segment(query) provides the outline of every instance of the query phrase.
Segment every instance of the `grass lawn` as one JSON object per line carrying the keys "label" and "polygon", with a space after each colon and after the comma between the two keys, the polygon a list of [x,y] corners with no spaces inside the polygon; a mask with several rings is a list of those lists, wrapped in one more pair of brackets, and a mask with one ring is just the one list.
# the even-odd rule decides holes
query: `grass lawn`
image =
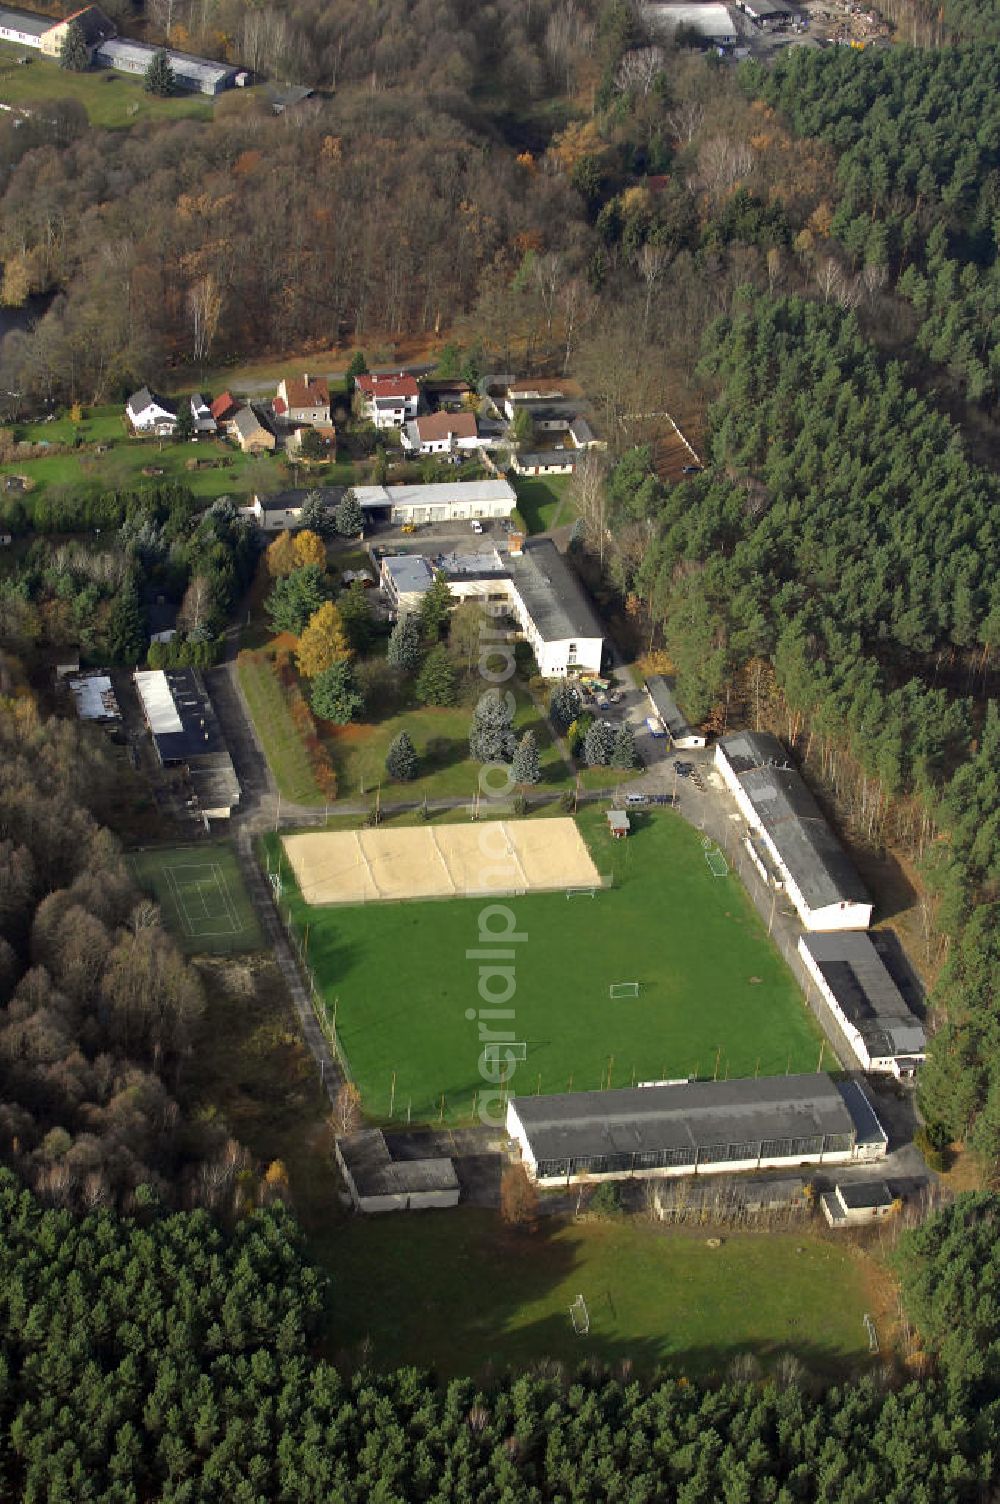
{"label": "grass lawn", "polygon": [[[117,440],[104,456],[77,450],[26,461],[12,461],[0,466],[0,472],[29,476],[35,483],[34,490],[19,497],[29,513],[33,499],[48,486],[92,484],[109,489],[154,485],[163,480],[182,481],[195,495],[209,501],[226,494],[239,495],[248,493],[262,463],[258,457],[243,454],[219,440],[178,443],[123,439],[119,422]],[[32,426],[31,433],[55,441],[59,423]],[[286,471],[277,461],[262,461],[273,466],[275,480],[280,487],[290,484]],[[187,470],[186,462],[197,458],[205,468]],[[162,476],[143,476],[144,467],[163,471]],[[223,467],[204,463],[224,458],[230,462]],[[353,473],[351,467],[335,466],[334,470]],[[98,436],[86,435],[91,442]]]}
{"label": "grass lawn", "polygon": [[[814,1370],[830,1376],[870,1365],[863,1313],[880,1309],[872,1299],[873,1260],[849,1246],[810,1230],[723,1233],[721,1248],[709,1249],[704,1229],[666,1229],[641,1221],[576,1222],[547,1218],[531,1232],[508,1230],[491,1213],[466,1207],[456,1211],[358,1218],[321,1241],[333,1273],[331,1340],[336,1352],[370,1343],[370,1361],[379,1367],[432,1365],[446,1375],[482,1375],[488,1365],[524,1367],[548,1356],[574,1366],[589,1358],[610,1364],[631,1358],[641,1372],[663,1365],[696,1376],[721,1375],[737,1353],[751,1351],[766,1363],[790,1351]],[[587,1338],[574,1335],[568,1307],[582,1292],[592,1323]]]}
{"label": "grass lawn", "polygon": [[112,128],[128,128],[139,121],[151,119],[212,118],[212,100],[206,96],[182,94],[160,99],[145,92],[142,78],[110,70],[93,69],[85,73],[73,73],[60,68],[57,62],[32,51],[30,65],[20,65],[17,60],[27,49],[3,42],[0,46],[0,102],[20,106],[27,110],[60,100],[75,99],[85,107],[91,125]]}
{"label": "grass lawn", "polygon": [[513,480],[518,499],[517,509],[531,534],[546,532],[559,525],[569,523],[576,516],[569,494],[570,476],[527,479],[515,476]]}
{"label": "grass lawn", "polygon": [[251,713],[255,728],[273,777],[281,795],[295,803],[317,805],[326,802],[315,780],[304,741],[293,721],[270,658],[241,654],[238,663],[239,680]]}
{"label": "grass lawn", "polygon": [[166,925],[187,951],[194,953],[227,953],[259,949],[264,941],[234,853],[227,845],[217,843],[195,847],[159,848],[132,853],[128,860],[136,881],[159,902]]}
{"label": "grass lawn", "polygon": [[[788,968],[773,947],[737,876],[711,876],[696,832],[670,811],[634,816],[634,834],[624,843],[609,839],[601,809],[587,808],[578,818],[599,872],[614,874],[615,885],[591,898],[539,893],[507,900],[528,940],[517,949],[513,1030],[526,1045],[526,1061],[515,1068],[514,1092],[586,1090],[683,1075],[727,1077],[814,1070],[822,1039]],[[481,899],[325,908],[304,904],[289,874],[285,889],[296,928],[309,924],[309,959],[330,1010],[336,998],[338,1036],[372,1117],[388,1114],[392,1076],[396,1072],[395,1112],[424,1120],[438,1118],[443,1095],[445,1121],[461,1121],[473,1114],[481,1048],[474,1010],[479,1004],[477,963],[465,956],[478,942]],[[639,997],[609,1001],[609,984],[626,980],[642,984]]]}
{"label": "grass lawn", "polygon": [[19,423],[14,426],[15,441],[35,444],[48,442],[53,443],[68,444],[73,442],[75,434],[79,433],[85,443],[103,443],[123,440],[126,435],[122,405],[111,405],[84,409],[81,423],[74,425],[67,412],[60,414],[47,421]]}
{"label": "grass lawn", "polygon": [[[479,766],[469,759],[468,738],[475,698],[481,693],[482,683],[476,682],[462,704],[450,708],[416,707],[387,717],[374,724],[328,728],[328,742],[337,772],[341,798],[369,797],[380,782],[384,801],[467,796],[471,801],[478,787]],[[525,688],[515,680],[509,686],[519,702],[514,725],[519,736],[531,729],[538,744],[542,777],[540,788],[565,786],[569,775],[545,724]],[[403,785],[387,779],[384,760],[392,739],[403,729],[411,736],[419,758],[420,776]]]}

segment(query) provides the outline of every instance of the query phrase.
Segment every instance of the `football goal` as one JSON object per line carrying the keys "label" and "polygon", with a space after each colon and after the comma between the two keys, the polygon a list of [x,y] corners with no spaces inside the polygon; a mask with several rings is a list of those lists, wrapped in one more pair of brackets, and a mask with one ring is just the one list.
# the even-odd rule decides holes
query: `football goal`
{"label": "football goal", "polygon": [[613,1000],[624,998],[638,997],[640,988],[638,981],[610,983],[609,992],[609,998]]}
{"label": "football goal", "polygon": [[574,1331],[577,1336],[586,1336],[589,1332],[589,1313],[583,1293],[577,1295],[569,1310]]}
{"label": "football goal", "polygon": [[596,891],[594,888],[574,888],[566,890],[566,896],[567,900],[578,897],[585,897],[594,898]]}

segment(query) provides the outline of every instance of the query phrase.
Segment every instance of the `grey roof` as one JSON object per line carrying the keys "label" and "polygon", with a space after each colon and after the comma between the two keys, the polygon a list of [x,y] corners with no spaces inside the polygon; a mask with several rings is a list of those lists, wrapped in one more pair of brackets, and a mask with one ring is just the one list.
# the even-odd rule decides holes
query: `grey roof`
{"label": "grey roof", "polygon": [[312,88],[302,85],[270,86],[267,91],[267,98],[277,113],[304,101],[312,96],[314,92]]}
{"label": "grey roof", "polygon": [[433,571],[427,560],[421,555],[397,555],[382,558],[382,565],[400,594],[409,594],[426,591],[433,580]]}
{"label": "grey roof", "polygon": [[560,641],[570,638],[604,638],[604,629],[578,578],[550,539],[526,542],[522,555],[511,554],[508,559],[508,571],[541,639],[545,641]]}
{"label": "grey roof", "polygon": [[829,1135],[855,1135],[858,1126],[848,1102],[828,1074],[812,1073],[801,1075],[683,1083],[675,1085],[516,1098],[513,1105],[523,1125],[536,1160],[698,1148],[771,1139],[806,1138]]}
{"label": "grey roof", "polygon": [[860,1181],[836,1184],[836,1195],[847,1210],[858,1210],[891,1205],[893,1200],[892,1193],[884,1180]]}
{"label": "grey roof", "polygon": [[381,1129],[368,1129],[337,1139],[338,1150],[361,1198],[458,1190],[459,1182],[452,1160],[446,1157],[405,1160],[393,1160]]}
{"label": "grey roof", "polygon": [[252,408],[248,406],[243,406],[236,412],[231,420],[242,438],[247,438],[259,431],[268,432],[266,427]]}
{"label": "grey roof", "polygon": [[553,449],[526,453],[520,453],[517,457],[518,466],[522,469],[561,466],[575,467],[578,461],[577,451],[570,449]]}
{"label": "grey roof", "polygon": [[[200,88],[206,83],[215,84],[239,71],[230,65],[165,48],[173,74],[181,82],[192,82]],[[153,55],[161,49],[153,45],[126,38],[116,38],[101,43],[95,55],[100,62],[129,71],[145,71]]]}
{"label": "grey roof", "polygon": [[819,909],[839,902],[870,903],[870,897],[855,867],[827,823],[818,804],[777,739],[766,733],[741,732],[722,738],[718,745],[734,770],[762,826],[775,845],[788,872],[810,909]]}
{"label": "grey roof", "polygon": [[424,507],[434,505],[491,503],[502,502],[513,510],[517,495],[509,482],[504,479],[485,480],[445,482],[425,484],[404,484],[387,486],[373,485],[354,487],[354,494],[362,508],[387,507]]}
{"label": "grey roof", "polygon": [[189,779],[200,807],[204,810],[230,809],[239,803],[240,787],[236,773],[228,753],[218,753],[191,763],[188,770]]}
{"label": "grey roof", "polygon": [[[117,29],[114,23],[97,6],[89,6],[64,19],[71,20],[79,27],[86,45],[91,48],[106,39],[114,36]],[[53,25],[62,24],[54,21]]]}
{"label": "grey roof", "polygon": [[888,1137],[877,1116],[873,1105],[860,1083],[853,1080],[844,1080],[836,1084],[837,1088],[847,1107],[854,1122],[859,1146],[876,1146],[887,1147]]}
{"label": "grey roof", "polygon": [[680,710],[666,681],[663,677],[655,675],[646,680],[646,691],[657,714],[672,737],[678,738],[688,735],[691,729],[686,719]]}
{"label": "grey roof", "polygon": [[569,425],[569,430],[576,443],[582,447],[593,443],[597,437],[587,419],[578,414]]}
{"label": "grey roof", "polygon": [[927,1047],[924,1030],[911,1011],[879,954],[870,935],[863,932],[836,932],[825,934],[807,933],[800,937],[799,945],[809,952],[846,1018],[859,1030],[871,1057],[922,1055]]}
{"label": "grey roof", "polygon": [[60,22],[57,19],[6,8],[0,8],[0,28],[15,30],[25,34],[40,37]]}

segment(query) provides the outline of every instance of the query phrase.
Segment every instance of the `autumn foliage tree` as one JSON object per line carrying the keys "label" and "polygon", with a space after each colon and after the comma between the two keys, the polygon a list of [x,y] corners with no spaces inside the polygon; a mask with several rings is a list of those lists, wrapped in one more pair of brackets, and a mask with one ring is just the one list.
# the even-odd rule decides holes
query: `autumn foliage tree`
{"label": "autumn foliage tree", "polygon": [[339,611],[334,603],[327,601],[313,614],[301,635],[296,654],[296,663],[300,673],[307,678],[313,679],[336,663],[349,659],[351,650]]}

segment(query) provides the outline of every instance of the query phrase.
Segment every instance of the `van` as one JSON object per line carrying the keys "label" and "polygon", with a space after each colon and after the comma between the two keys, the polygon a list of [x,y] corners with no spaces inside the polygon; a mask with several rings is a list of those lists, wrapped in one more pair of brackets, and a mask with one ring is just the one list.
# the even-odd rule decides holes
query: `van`
{"label": "van", "polygon": [[625,804],[626,808],[644,807],[648,801],[647,795],[643,793],[629,793],[625,795]]}

